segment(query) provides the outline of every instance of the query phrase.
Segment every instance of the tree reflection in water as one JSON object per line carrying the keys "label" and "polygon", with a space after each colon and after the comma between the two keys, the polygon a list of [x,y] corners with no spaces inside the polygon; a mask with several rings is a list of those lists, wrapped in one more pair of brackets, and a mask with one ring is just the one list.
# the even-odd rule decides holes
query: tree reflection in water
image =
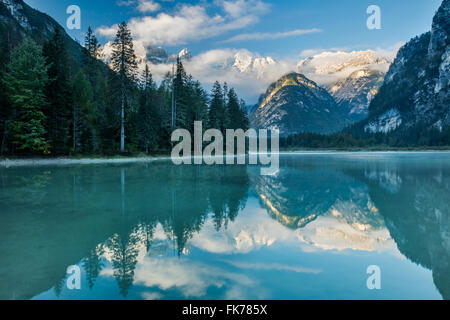
{"label": "tree reflection in water", "polygon": [[450,171],[448,161],[430,161],[426,164],[403,160],[349,159],[342,157],[282,157],[280,172],[277,176],[263,177],[258,174],[260,168],[240,166],[174,166],[164,162],[115,166],[93,166],[14,168],[0,170],[2,213],[0,217],[0,253],[2,260],[0,298],[29,298],[52,287],[58,295],[64,283],[66,267],[81,261],[90,289],[94,288],[96,280],[109,260],[122,295],[127,296],[132,285],[139,253],[156,250],[155,231],[159,225],[178,256],[188,252],[186,247],[193,236],[201,231],[210,218],[217,231],[226,229],[230,221],[234,221],[246,204],[249,193],[256,194],[271,217],[292,229],[304,228],[319,217],[336,213],[348,225],[374,229],[388,228],[399,249],[407,258],[432,270],[434,282],[444,298],[450,298],[449,262],[450,198]]}

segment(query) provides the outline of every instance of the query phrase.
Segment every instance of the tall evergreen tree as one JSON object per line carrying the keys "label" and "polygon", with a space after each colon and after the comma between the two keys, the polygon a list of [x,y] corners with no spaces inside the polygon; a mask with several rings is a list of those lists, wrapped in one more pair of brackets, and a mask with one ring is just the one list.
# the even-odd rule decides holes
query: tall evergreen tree
{"label": "tall evergreen tree", "polygon": [[44,91],[48,80],[46,63],[42,54],[42,50],[33,40],[26,38],[20,46],[14,50],[11,57],[11,61],[8,65],[4,80],[8,93],[8,97],[12,104],[16,115],[11,124],[12,138],[12,143],[16,150],[29,153],[42,153],[47,154],[50,152],[48,142],[46,141],[45,118],[43,111],[46,104],[46,99]]}
{"label": "tall evergreen tree", "polygon": [[87,50],[85,51],[88,55],[88,56],[94,59],[99,59],[101,47],[97,39],[90,26],[89,26],[86,34],[85,37],[84,48]]}
{"label": "tall evergreen tree", "polygon": [[46,87],[46,94],[49,103],[44,112],[47,118],[48,137],[54,154],[61,154],[68,153],[70,148],[70,133],[72,113],[71,96],[70,73],[69,60],[65,43],[60,30],[56,28],[53,38],[46,42],[43,49],[43,53],[47,63],[49,80]]}
{"label": "tall evergreen tree", "polygon": [[194,121],[201,121],[205,123],[205,127],[207,125],[208,107],[208,96],[205,90],[201,86],[199,82],[189,78],[188,86],[189,90],[188,99],[188,104],[189,108],[187,114],[190,125],[189,131],[193,132]]}
{"label": "tall evergreen tree", "polygon": [[147,154],[151,145],[155,145],[157,141],[157,137],[160,132],[160,122],[155,104],[155,99],[156,89],[148,65],[146,65],[142,78],[142,90],[141,94],[137,120],[137,131],[138,137]]}
{"label": "tall evergreen tree", "polygon": [[211,100],[209,108],[208,117],[208,127],[218,129],[223,132],[225,128],[225,110],[223,92],[220,84],[217,80],[213,86],[211,96]]}
{"label": "tall evergreen tree", "polygon": [[83,61],[87,75],[92,84],[97,80],[95,77],[97,72],[97,68],[95,66],[97,62],[96,60],[100,57],[101,47],[95,35],[90,26],[85,36],[83,55]]}
{"label": "tall evergreen tree", "polygon": [[[72,91],[73,95],[73,150],[75,153],[81,151],[82,149],[95,151],[96,128],[97,112],[93,99],[93,92],[90,83],[87,79],[83,71],[80,71],[75,78]],[[90,149],[87,145],[88,141],[92,142]]]}
{"label": "tall evergreen tree", "polygon": [[247,130],[250,128],[250,122],[248,114],[248,112],[245,101],[242,99],[240,99],[240,111],[242,118],[241,128],[246,131]]}
{"label": "tall evergreen tree", "polygon": [[100,149],[104,152],[112,154],[117,151],[116,144],[118,139],[117,128],[120,127],[120,120],[117,116],[117,107],[114,107],[121,103],[121,97],[114,93],[117,91],[117,86],[115,83],[118,76],[112,71],[107,73],[104,77],[100,76],[96,82],[95,97],[95,104],[98,111],[98,139],[93,142],[97,141],[100,145]]}
{"label": "tall evergreen tree", "polygon": [[188,77],[182,62],[180,58],[177,58],[177,63],[176,72],[174,80],[175,104],[176,108],[175,117],[175,127],[179,127],[188,128],[189,124],[187,120],[188,98],[188,89],[187,87]]}
{"label": "tall evergreen tree", "polygon": [[10,60],[10,48],[11,44],[9,32],[7,29],[7,25],[0,23],[0,156],[7,150],[8,135],[9,121],[12,115],[11,110],[10,104],[7,98],[6,85],[1,79],[3,79],[6,72],[6,67]]}
{"label": "tall evergreen tree", "polygon": [[136,57],[134,51],[131,33],[126,23],[122,22],[119,26],[113,45],[113,50],[111,64],[114,71],[119,75],[120,79],[121,101],[121,106],[120,117],[121,121],[120,144],[120,151],[125,153],[125,110],[127,95],[127,91],[129,88],[135,81],[137,69]]}
{"label": "tall evergreen tree", "polygon": [[243,116],[241,112],[241,108],[240,107],[238,98],[233,88],[232,88],[228,91],[227,96],[226,114],[227,124],[227,129],[238,129],[242,128],[243,122]]}

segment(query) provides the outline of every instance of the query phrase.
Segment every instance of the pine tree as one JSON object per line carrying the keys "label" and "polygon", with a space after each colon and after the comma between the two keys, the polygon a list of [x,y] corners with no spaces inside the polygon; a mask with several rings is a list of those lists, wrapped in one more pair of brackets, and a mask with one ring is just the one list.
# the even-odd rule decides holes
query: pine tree
{"label": "pine tree", "polygon": [[217,129],[220,125],[220,118],[221,108],[223,108],[223,103],[222,88],[219,83],[220,82],[216,81],[213,86],[212,90],[211,91],[211,100],[209,105],[208,116],[208,128],[213,128]]}
{"label": "pine tree", "polygon": [[[95,109],[95,105],[93,101],[93,94],[91,86],[84,73],[85,72],[80,71],[75,78],[73,85],[73,135],[73,152],[81,151],[82,148],[87,149],[84,143],[88,140],[92,141],[96,139],[95,135],[97,115],[97,111]],[[92,149],[95,149],[93,141],[92,143]]]}
{"label": "pine tree", "polygon": [[135,82],[137,67],[135,52],[134,51],[131,33],[126,23],[122,22],[119,26],[113,45],[113,50],[111,64],[114,71],[118,74],[120,79],[121,101],[121,109],[120,113],[121,122],[120,145],[120,151],[125,153],[125,108],[127,96],[127,91],[131,84]]}
{"label": "pine tree", "polygon": [[200,121],[205,122],[205,126],[206,125],[208,114],[208,96],[205,90],[201,86],[200,81],[194,81],[191,79],[189,83],[189,91],[190,89],[189,97],[190,97],[188,105],[190,106],[189,114],[190,116],[189,120],[191,125],[191,132],[193,132],[194,121]]}
{"label": "pine tree", "polygon": [[188,98],[188,89],[187,87],[188,77],[180,58],[177,58],[177,63],[176,72],[174,80],[175,104],[175,122],[174,126],[177,127],[188,128],[189,124],[187,120]]}
{"label": "pine tree", "polygon": [[98,111],[98,139],[94,140],[93,143],[99,142],[101,151],[108,153],[113,153],[117,151],[115,145],[118,139],[117,130],[120,124],[117,114],[117,110],[116,106],[120,104],[120,97],[116,94],[117,88],[116,84],[117,76],[114,72],[110,71],[103,77],[99,77],[95,91],[95,100],[96,108]]}
{"label": "pine tree", "polygon": [[159,128],[160,121],[158,115],[155,104],[155,99],[156,89],[148,65],[146,65],[142,78],[142,90],[141,94],[137,120],[137,134],[140,141],[145,149],[146,153],[149,153],[149,147],[156,144],[158,135],[160,131]]}
{"label": "pine tree", "polygon": [[228,103],[228,96],[229,90],[227,82],[224,82],[223,87],[223,103],[225,107]]}
{"label": "pine tree", "polygon": [[97,39],[90,26],[89,26],[85,37],[84,48],[87,50],[85,51],[88,55],[88,56],[94,59],[99,59],[101,47]]}
{"label": "pine tree", "polygon": [[232,88],[228,91],[227,96],[226,114],[227,124],[227,129],[242,129],[243,123],[244,122],[243,115],[241,111],[241,107],[240,107],[238,98],[233,88]]}
{"label": "pine tree", "polygon": [[240,105],[241,123],[241,128],[246,131],[247,130],[250,128],[250,121],[248,116],[248,112],[245,101],[242,98],[240,101]]}
{"label": "pine tree", "polygon": [[18,151],[49,154],[49,145],[45,138],[46,132],[44,125],[46,120],[43,111],[42,111],[46,104],[46,100],[44,92],[46,84],[48,80],[46,63],[42,54],[42,50],[33,40],[26,38],[21,45],[14,50],[11,56],[11,61],[8,65],[4,81],[6,87],[8,92],[8,97],[12,104],[16,115],[11,125],[12,137],[12,144]]}
{"label": "pine tree", "polygon": [[64,40],[59,29],[56,28],[53,38],[44,44],[43,53],[47,63],[49,80],[46,87],[46,93],[49,103],[44,112],[47,118],[48,137],[54,154],[64,154],[69,152],[70,146],[70,133],[72,113],[71,97],[70,88],[70,73],[69,60]]}
{"label": "pine tree", "polygon": [[11,107],[9,102],[7,98],[6,85],[1,79],[3,79],[6,72],[6,67],[10,59],[10,49],[9,51],[11,45],[9,32],[6,25],[0,23],[0,156],[7,150],[8,135],[9,121],[12,115],[11,112]]}
{"label": "pine tree", "polygon": [[160,119],[160,128],[161,130],[159,136],[159,146],[165,148],[170,148],[170,137],[172,130],[172,101],[173,79],[173,75],[169,72],[167,72],[160,85],[156,93],[155,100],[155,104],[159,119]]}
{"label": "pine tree", "polygon": [[101,47],[98,41],[90,26],[85,36],[84,48],[83,53],[83,62],[85,67],[86,73],[92,84],[98,79],[95,79],[97,68],[95,68],[96,60],[100,57]]}
{"label": "pine tree", "polygon": [[212,96],[209,108],[208,117],[208,127],[218,129],[222,132],[224,132],[225,126],[225,110],[222,87],[218,81],[216,81],[213,86],[211,96]]}

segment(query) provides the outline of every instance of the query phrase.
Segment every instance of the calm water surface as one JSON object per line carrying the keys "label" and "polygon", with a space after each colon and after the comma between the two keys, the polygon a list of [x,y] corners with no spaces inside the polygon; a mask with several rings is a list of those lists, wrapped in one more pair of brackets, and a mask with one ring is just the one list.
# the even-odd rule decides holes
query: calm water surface
{"label": "calm water surface", "polygon": [[[118,165],[95,165],[0,168],[0,299],[450,299],[450,153],[327,153],[282,155],[279,173],[273,176],[261,176],[259,168],[252,166],[176,166],[164,161]],[[68,290],[66,270],[71,264],[81,267],[81,290]],[[366,268],[374,264],[381,268],[381,290],[368,290]]]}

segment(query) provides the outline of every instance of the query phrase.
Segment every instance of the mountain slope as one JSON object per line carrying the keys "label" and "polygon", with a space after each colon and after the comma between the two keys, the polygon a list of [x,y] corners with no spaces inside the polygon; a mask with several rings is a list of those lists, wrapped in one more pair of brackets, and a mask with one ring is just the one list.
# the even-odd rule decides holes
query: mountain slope
{"label": "mountain slope", "polygon": [[325,89],[319,87],[316,83],[297,73],[291,73],[284,76],[274,83],[270,85],[265,94],[260,97],[258,106],[251,114],[250,119],[253,127],[257,128],[272,129],[278,129],[281,135],[287,135],[302,132],[330,133],[335,132],[343,128],[349,122],[340,112],[334,100]]}
{"label": "mountain slope", "polygon": [[81,62],[81,57],[82,47],[76,42],[65,32],[64,28],[57,23],[53,18],[32,8],[22,0],[0,0],[0,27],[1,35],[8,43],[9,50],[18,44],[25,36],[30,36],[41,45],[52,37],[56,29],[59,29],[67,46],[67,50],[75,62]]}
{"label": "mountain slope", "polygon": [[300,61],[297,65],[297,70],[328,90],[328,91],[352,121],[359,121],[367,117],[369,104],[380,88],[392,59],[387,57],[387,53],[381,53],[370,50],[360,51],[344,52],[340,51],[334,52],[324,52],[312,56]]}
{"label": "mountain slope", "polygon": [[413,133],[417,136],[422,132],[432,129],[442,132],[450,126],[450,0],[444,0],[433,20],[432,31],[415,38],[401,48],[387,75],[384,83],[379,92],[370,105],[369,110],[369,118],[361,123],[362,130],[367,133],[394,132],[403,135],[409,135]]}
{"label": "mountain slope", "polygon": [[368,107],[373,98],[376,96],[384,80],[384,73],[380,71],[371,70],[367,68],[356,71],[349,75],[347,78],[340,80],[328,88],[329,93],[333,96],[340,108],[346,111],[349,118],[353,121],[359,121],[365,119],[368,114]]}

